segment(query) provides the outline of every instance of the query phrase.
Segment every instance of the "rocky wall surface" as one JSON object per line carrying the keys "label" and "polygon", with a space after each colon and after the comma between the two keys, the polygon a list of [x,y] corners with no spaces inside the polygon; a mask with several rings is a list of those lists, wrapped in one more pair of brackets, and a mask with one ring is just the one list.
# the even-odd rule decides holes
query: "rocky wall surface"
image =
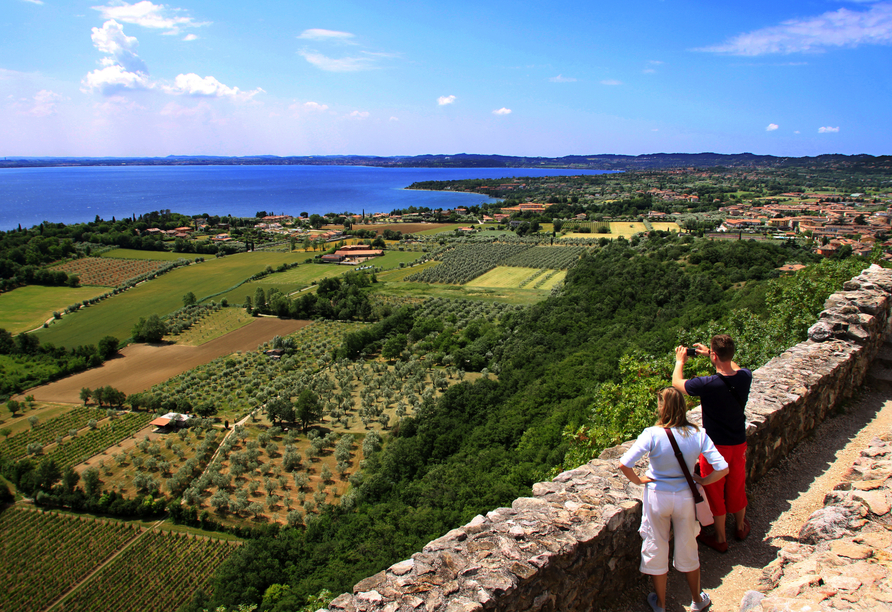
{"label": "rocky wall surface", "polygon": [[791,542],[783,547],[775,560],[764,569],[759,591],[749,591],[742,600],[741,612],[828,612],[837,610],[876,611],[892,611],[892,521],[890,514],[892,498],[892,432],[871,440],[842,481],[824,497],[824,507],[813,513],[801,529],[797,542]]}
{"label": "rocky wall surface", "polygon": [[[516,499],[510,508],[499,508],[429,543],[420,553],[354,585],[353,594],[343,594],[328,605],[331,611],[360,612],[510,610],[574,611],[597,610],[638,576],[640,540],[637,532],[641,514],[641,488],[630,484],[614,467],[628,443],[605,451],[600,458],[533,487],[533,497]],[[809,338],[756,370],[747,408],[748,428],[748,478],[758,480],[861,384],[889,326],[889,312],[892,301],[892,272],[873,265],[828,299],[819,321],[809,331]],[[692,412],[692,420],[699,419],[699,408]]]}

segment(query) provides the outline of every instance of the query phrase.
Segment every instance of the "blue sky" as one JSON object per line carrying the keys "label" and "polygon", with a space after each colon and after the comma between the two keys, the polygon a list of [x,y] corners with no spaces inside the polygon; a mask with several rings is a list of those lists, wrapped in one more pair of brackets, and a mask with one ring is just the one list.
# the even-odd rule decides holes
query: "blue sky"
{"label": "blue sky", "polygon": [[47,156],[286,155],[466,153],[557,156],[571,154],[686,152],[752,153],[797,156],[829,153],[889,155],[892,130],[892,1],[856,0],[749,1],[740,3],[681,0],[571,1],[554,4],[508,1],[254,1],[184,0],[172,3],[62,0],[0,0],[0,156]]}

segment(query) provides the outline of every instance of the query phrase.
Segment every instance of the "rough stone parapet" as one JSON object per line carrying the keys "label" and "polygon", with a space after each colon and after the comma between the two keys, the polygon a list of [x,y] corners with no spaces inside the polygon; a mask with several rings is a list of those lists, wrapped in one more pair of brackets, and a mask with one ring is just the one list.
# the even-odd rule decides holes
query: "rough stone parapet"
{"label": "rough stone parapet", "polygon": [[740,612],[818,611],[849,610],[867,611],[892,610],[892,518],[889,511],[892,498],[892,431],[879,438],[875,438],[856,461],[844,479],[824,499],[825,506],[811,515],[801,529],[797,541],[783,547],[775,560],[764,569],[759,591],[747,592]]}
{"label": "rough stone parapet", "polygon": [[[331,611],[360,612],[511,610],[595,610],[640,577],[638,572],[640,544],[641,488],[631,484],[615,470],[616,460],[630,443],[606,450],[597,460],[533,486],[532,497],[515,500],[511,508],[498,508],[427,544],[422,551],[355,585],[352,593],[339,596],[328,606]],[[873,265],[828,299],[818,323],[809,330],[809,340],[798,344],[756,370],[746,412],[748,423],[748,479],[755,482],[781,461],[816,426],[863,382],[870,365],[882,346],[888,328],[892,293],[892,272]],[[692,420],[700,422],[699,407],[692,412]]]}

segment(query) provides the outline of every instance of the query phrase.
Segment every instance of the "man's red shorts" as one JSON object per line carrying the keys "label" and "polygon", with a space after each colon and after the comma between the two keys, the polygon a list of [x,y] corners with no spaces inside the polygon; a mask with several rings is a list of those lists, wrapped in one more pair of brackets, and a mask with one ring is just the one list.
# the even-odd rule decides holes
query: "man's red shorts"
{"label": "man's red shorts", "polygon": [[[747,507],[747,502],[745,486],[746,482],[746,455],[747,443],[736,445],[716,445],[717,449],[729,465],[729,472],[726,477],[704,487],[713,515],[720,516],[729,513],[733,514]],[[714,471],[701,454],[699,461],[700,473],[703,477]]]}

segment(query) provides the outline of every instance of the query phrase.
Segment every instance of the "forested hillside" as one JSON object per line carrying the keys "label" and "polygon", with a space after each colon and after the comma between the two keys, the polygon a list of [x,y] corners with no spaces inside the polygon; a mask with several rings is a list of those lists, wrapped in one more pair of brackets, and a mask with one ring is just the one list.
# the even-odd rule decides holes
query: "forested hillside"
{"label": "forested hillside", "polygon": [[[242,603],[262,603],[265,610],[294,610],[309,596],[327,588],[336,593],[348,590],[355,582],[411,555],[428,541],[482,513],[529,493],[532,484],[563,464],[577,428],[592,426],[594,409],[604,389],[617,386],[629,372],[620,369],[633,357],[668,355],[686,332],[718,326],[733,312],[767,324],[773,313],[769,295],[782,299],[791,281],[775,279],[775,268],[790,262],[812,263],[814,256],[794,246],[751,242],[712,242],[656,233],[634,245],[621,238],[583,258],[568,274],[563,292],[529,309],[514,313],[469,341],[463,356],[484,355],[498,376],[454,385],[437,401],[428,401],[395,429],[383,449],[366,457],[361,473],[351,478],[354,488],[338,506],[327,506],[318,517],[309,519],[305,530],[284,529],[277,536],[248,541],[217,573],[209,602],[199,594],[189,610]],[[365,341],[374,342],[424,325],[410,309],[403,309],[381,322]],[[609,425],[624,433],[633,415],[612,414]],[[841,275],[867,263],[850,259]],[[273,584],[288,585],[274,590],[264,599],[264,593]]]}

